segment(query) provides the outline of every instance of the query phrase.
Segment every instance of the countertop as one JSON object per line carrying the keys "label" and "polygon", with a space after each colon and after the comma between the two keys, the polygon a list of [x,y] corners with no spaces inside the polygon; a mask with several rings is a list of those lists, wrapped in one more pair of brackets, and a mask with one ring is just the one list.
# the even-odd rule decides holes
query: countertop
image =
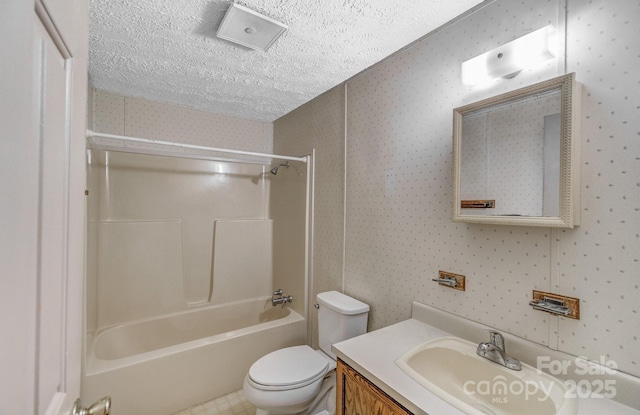
{"label": "countertop", "polygon": [[[447,325],[447,330],[452,326],[451,318],[458,319],[460,317],[442,316],[436,314],[445,312],[437,310],[435,315],[425,316],[431,312],[430,307],[415,303],[412,318],[333,345],[333,350],[339,358],[359,372],[391,397],[416,415],[461,415],[465,414],[424,388],[406,374],[395,364],[395,360],[409,350],[427,341],[446,336],[475,337],[474,335],[462,336],[461,333],[470,333],[467,328],[461,331],[459,327],[450,332],[429,324],[425,321],[433,322],[435,317],[443,317]],[[628,415],[640,415],[640,410],[622,404],[612,399],[590,397],[588,398],[578,398],[578,415],[600,415],[605,414]],[[639,379],[627,376],[622,381],[618,380],[617,384],[621,390],[621,395],[635,407],[640,408],[640,399],[636,398]],[[515,351],[513,356],[526,362]],[[508,346],[511,336],[505,335]],[[466,340],[475,341],[474,337]]]}

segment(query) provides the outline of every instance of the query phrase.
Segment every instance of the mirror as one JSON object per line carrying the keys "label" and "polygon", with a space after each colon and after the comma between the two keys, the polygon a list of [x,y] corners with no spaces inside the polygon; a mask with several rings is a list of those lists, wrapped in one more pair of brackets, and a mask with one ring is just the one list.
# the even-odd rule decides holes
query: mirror
{"label": "mirror", "polygon": [[579,145],[581,85],[574,80],[576,74],[572,73],[454,109],[453,141],[454,171],[453,221],[458,222],[572,228],[579,225],[579,182],[580,154]]}

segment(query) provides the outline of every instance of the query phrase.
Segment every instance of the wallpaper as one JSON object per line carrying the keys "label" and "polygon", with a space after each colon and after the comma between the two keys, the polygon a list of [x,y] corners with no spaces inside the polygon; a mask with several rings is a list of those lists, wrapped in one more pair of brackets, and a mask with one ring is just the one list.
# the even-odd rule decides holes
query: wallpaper
{"label": "wallpaper", "polygon": [[131,98],[96,90],[93,95],[93,128],[94,132],[145,138],[247,151],[271,153],[273,140],[273,123],[248,120],[204,111],[136,98]]}
{"label": "wallpaper", "polygon": [[[574,71],[585,90],[583,106],[582,226],[574,230],[560,230],[455,224],[450,221],[451,179],[451,109],[483,96],[521,87],[520,82],[532,83],[564,73],[561,64],[497,82],[493,88],[473,92],[460,84],[460,62],[548,23],[563,27],[563,3],[548,2],[535,6],[535,14],[529,2],[497,1],[391,58],[348,83],[345,290],[372,304],[371,328],[381,327],[408,317],[410,300],[416,300],[573,354],[597,360],[604,356],[629,373],[640,375],[640,330],[639,301],[640,266],[638,167],[640,119],[638,108],[638,83],[639,29],[631,25],[629,16],[640,16],[639,2],[616,3],[571,1],[567,16],[567,71]],[[527,305],[533,289],[556,292],[581,298],[581,321],[553,317],[533,310]],[[462,293],[436,286],[431,280],[440,268],[467,276],[468,291]]]}
{"label": "wallpaper", "polygon": [[[520,82],[531,83],[558,75],[556,66],[543,67],[540,72],[522,73],[507,86],[502,82],[487,88],[472,89],[461,83],[460,64],[465,60],[549,23],[558,26],[558,3],[546,3],[534,17],[525,10],[525,6],[514,2],[497,2],[438,32],[348,82],[347,123],[347,187],[345,282],[345,291],[356,293],[372,305],[371,328],[382,327],[407,317],[411,301],[416,300],[506,330],[521,328],[516,334],[547,345],[549,317],[545,313],[533,312],[527,304],[533,287],[546,286],[549,280],[550,231],[545,229],[466,225],[451,223],[452,157],[452,110],[469,102],[521,87]],[[467,291],[463,293],[438,286],[430,280],[436,277],[439,269],[467,275]],[[514,14],[527,15],[523,26],[508,31]],[[481,34],[494,42],[480,42]]]}
{"label": "wallpaper", "polygon": [[[315,270],[332,267],[333,273],[315,274],[314,289],[336,286],[338,249],[330,257],[317,254],[328,250],[345,235],[343,291],[371,305],[369,329],[376,329],[409,318],[413,299],[562,351],[596,360],[614,360],[622,371],[640,376],[640,131],[640,28],[636,23],[640,17],[640,1],[612,2],[586,0],[533,2],[498,0],[428,36],[334,89],[334,94],[346,93],[346,121],[337,110],[330,120],[334,103],[323,96],[275,122],[274,146],[301,146],[283,137],[277,125],[299,126],[298,139],[316,147],[317,158],[330,158],[339,146],[341,124],[346,127],[345,229],[332,225],[332,232],[322,232],[316,223]],[[570,72],[576,72],[576,79],[583,84],[582,121],[582,224],[573,230],[451,223],[452,117],[453,108]],[[511,80],[499,80],[487,88],[470,88],[461,84],[461,62],[551,23],[567,36],[560,36],[560,56],[549,65],[521,73]],[[533,310],[528,304],[534,288],[581,298],[581,320],[563,319]],[[317,211],[335,209],[330,221],[339,221],[341,179],[337,176],[322,176],[318,167],[315,186],[333,189],[331,193],[316,193]],[[467,275],[467,292],[442,288],[431,281],[440,269]],[[336,127],[321,136],[308,126],[317,117]]]}
{"label": "wallpaper", "polygon": [[[320,292],[335,290],[342,291],[344,236],[344,96],[342,88],[334,88],[288,114],[274,123],[274,136],[279,137],[274,142],[274,151],[289,154],[308,154],[315,148],[322,149],[315,154],[315,177],[314,194],[315,200],[313,248],[313,270],[311,278],[310,304],[316,304],[315,295]],[[317,311],[310,307],[311,324],[311,343],[317,346]]]}

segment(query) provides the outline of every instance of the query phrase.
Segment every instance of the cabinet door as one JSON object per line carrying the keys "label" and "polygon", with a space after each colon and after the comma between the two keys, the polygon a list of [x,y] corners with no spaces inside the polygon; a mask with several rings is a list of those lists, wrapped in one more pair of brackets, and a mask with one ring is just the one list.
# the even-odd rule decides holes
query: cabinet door
{"label": "cabinet door", "polygon": [[338,359],[337,370],[337,415],[411,415],[411,413],[400,405],[356,371]]}

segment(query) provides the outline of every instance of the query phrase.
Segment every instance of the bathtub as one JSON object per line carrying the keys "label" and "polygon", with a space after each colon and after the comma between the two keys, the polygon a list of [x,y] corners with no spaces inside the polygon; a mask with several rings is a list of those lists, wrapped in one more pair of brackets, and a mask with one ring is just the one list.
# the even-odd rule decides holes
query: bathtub
{"label": "bathtub", "polygon": [[306,343],[306,323],[303,317],[288,307],[271,307],[270,296],[192,310],[107,328],[87,338],[82,387],[82,402],[92,402],[106,395],[112,396],[112,415],[168,415],[191,406],[240,389],[245,375],[252,363],[260,357],[279,348]]}

